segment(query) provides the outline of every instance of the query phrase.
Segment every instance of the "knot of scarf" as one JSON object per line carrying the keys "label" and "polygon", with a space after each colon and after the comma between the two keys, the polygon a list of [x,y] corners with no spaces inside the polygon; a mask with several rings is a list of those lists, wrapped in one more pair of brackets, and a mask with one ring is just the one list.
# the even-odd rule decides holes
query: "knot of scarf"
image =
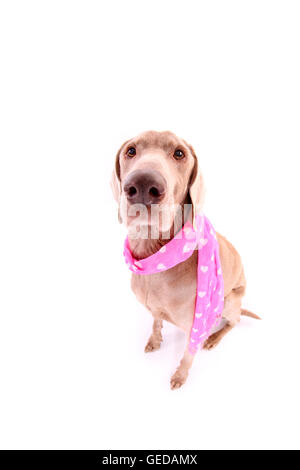
{"label": "knot of scarf", "polygon": [[158,251],[149,257],[139,260],[134,259],[130,250],[128,238],[126,238],[124,248],[124,255],[126,263],[131,271],[138,275],[149,275],[167,270],[186,260],[192,255],[195,250],[198,250],[197,278],[197,286],[195,296],[195,305],[193,322],[190,333],[188,349],[191,354],[195,354],[208,337],[212,328],[220,323],[221,318],[224,305],[224,285],[219,253],[219,247],[215,231],[206,216],[200,214],[195,217],[195,229],[188,220],[181,230],[166,244]]}

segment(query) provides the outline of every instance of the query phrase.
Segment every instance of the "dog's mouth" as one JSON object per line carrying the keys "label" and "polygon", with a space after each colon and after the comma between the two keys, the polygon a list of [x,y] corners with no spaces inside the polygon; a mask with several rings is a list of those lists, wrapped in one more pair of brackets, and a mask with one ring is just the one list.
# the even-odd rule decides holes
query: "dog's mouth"
{"label": "dog's mouth", "polygon": [[165,204],[153,204],[149,206],[141,204],[127,204],[125,197],[124,200],[124,204],[122,214],[122,219],[128,231],[129,237],[137,239],[148,239],[169,238],[170,231],[173,226],[175,217],[174,216],[174,212],[173,205]]}

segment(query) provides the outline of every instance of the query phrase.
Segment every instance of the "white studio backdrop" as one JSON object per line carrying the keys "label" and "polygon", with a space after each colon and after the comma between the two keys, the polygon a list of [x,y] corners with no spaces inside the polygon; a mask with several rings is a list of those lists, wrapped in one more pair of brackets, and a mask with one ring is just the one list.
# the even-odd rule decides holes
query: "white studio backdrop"
{"label": "white studio backdrop", "polygon": [[[298,1],[138,1],[0,1],[0,373],[0,448],[136,449],[299,448],[299,208],[299,82],[300,7]],[[121,254],[126,230],[117,223],[117,209],[108,186],[116,152],[123,141],[147,129],[171,130],[194,145],[206,181],[207,191],[205,211],[215,227],[233,243],[242,255],[248,282],[245,306],[264,318],[262,322],[245,318],[214,351],[198,353],[187,382],[180,390],[171,392],[168,382],[183,352],[184,335],[171,325],[165,325],[162,350],[145,356],[143,349],[150,332],[151,318],[130,292],[129,275]]]}

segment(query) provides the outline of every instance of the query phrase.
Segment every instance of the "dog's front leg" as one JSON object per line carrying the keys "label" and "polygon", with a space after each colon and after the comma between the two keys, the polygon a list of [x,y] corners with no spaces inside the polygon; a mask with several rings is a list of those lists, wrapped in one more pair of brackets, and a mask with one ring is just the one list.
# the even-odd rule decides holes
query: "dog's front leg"
{"label": "dog's front leg", "polygon": [[189,370],[192,364],[194,357],[188,350],[188,348],[187,348],[179,365],[175,372],[171,378],[171,379],[170,383],[172,391],[174,389],[180,388],[185,382],[188,376]]}
{"label": "dog's front leg", "polygon": [[145,352],[151,352],[156,350],[160,348],[160,345],[162,341],[162,337],[161,330],[163,325],[163,321],[160,319],[154,319],[152,331],[152,333],[145,347]]}

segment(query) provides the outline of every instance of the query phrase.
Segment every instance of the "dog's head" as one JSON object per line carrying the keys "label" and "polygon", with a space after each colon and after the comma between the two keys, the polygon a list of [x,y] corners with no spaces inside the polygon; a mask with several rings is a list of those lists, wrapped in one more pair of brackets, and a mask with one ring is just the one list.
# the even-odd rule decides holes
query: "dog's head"
{"label": "dog's head", "polygon": [[192,147],[184,141],[169,131],[163,132],[149,131],[141,134],[136,137],[125,142],[118,151],[111,183],[114,196],[119,205],[119,220],[124,222],[129,230],[136,229],[137,226],[142,227],[156,226],[157,230],[161,233],[168,231],[174,222],[178,209],[185,204],[191,204],[193,216],[201,210],[204,197],[204,185],[196,155]]}

